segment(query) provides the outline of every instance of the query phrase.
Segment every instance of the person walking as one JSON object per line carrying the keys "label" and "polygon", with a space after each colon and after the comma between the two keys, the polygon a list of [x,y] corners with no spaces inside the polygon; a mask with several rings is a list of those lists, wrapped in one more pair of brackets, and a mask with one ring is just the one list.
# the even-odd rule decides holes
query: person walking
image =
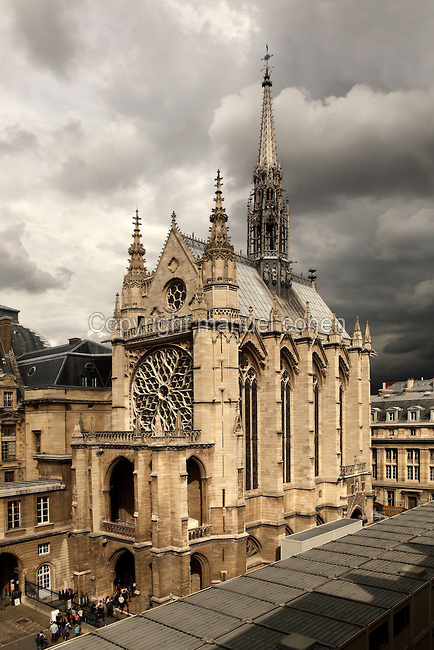
{"label": "person walking", "polygon": [[59,628],[56,622],[57,621],[53,621],[50,626],[50,630],[52,637],[51,642],[52,640],[52,644],[53,644],[57,642],[59,632]]}

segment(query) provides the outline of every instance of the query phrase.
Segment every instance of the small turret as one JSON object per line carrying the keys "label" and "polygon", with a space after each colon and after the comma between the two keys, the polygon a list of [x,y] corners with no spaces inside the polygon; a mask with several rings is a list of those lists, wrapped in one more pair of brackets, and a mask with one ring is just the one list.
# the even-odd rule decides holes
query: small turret
{"label": "small turret", "polygon": [[223,207],[222,186],[222,178],[218,169],[216,180],[215,205],[210,216],[210,233],[204,251],[202,260],[204,291],[209,309],[218,310],[214,314],[231,315],[233,310],[238,310],[238,287],[236,283],[236,266],[234,248],[230,241],[226,224],[228,219]]}

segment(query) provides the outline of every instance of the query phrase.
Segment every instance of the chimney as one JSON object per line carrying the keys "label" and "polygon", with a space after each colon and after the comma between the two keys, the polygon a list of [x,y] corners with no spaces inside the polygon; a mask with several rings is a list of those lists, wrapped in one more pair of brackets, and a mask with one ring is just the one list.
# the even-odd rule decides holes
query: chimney
{"label": "chimney", "polygon": [[72,346],[78,345],[81,341],[81,338],[77,337],[73,338],[70,338],[69,341],[69,345]]}
{"label": "chimney", "polygon": [[405,393],[411,393],[414,385],[414,378],[410,378],[407,380],[407,384],[404,390]]}
{"label": "chimney", "polygon": [[11,326],[12,318],[5,316],[0,318],[0,340],[5,354],[9,354],[11,347]]}

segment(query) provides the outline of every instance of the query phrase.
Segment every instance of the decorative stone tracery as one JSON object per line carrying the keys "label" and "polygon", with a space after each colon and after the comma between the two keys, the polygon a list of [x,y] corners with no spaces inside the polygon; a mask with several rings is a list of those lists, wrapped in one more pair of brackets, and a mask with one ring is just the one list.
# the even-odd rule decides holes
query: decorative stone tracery
{"label": "decorative stone tracery", "polygon": [[150,353],[142,362],[137,369],[132,386],[132,395],[134,418],[140,429],[149,433],[171,433],[177,428],[191,431],[193,419],[193,382],[192,359],[190,355],[182,349],[173,347],[167,347],[158,349]]}

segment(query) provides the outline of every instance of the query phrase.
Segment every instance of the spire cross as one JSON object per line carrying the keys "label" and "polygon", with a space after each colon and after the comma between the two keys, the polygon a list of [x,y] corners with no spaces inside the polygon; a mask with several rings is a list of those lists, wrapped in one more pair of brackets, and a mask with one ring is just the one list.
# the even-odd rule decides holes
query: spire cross
{"label": "spire cross", "polygon": [[261,60],[265,61],[265,67],[266,65],[265,72],[267,76],[269,73],[269,67],[268,63],[269,59],[274,55],[270,55],[269,52],[268,48],[268,44],[266,44],[266,54]]}

